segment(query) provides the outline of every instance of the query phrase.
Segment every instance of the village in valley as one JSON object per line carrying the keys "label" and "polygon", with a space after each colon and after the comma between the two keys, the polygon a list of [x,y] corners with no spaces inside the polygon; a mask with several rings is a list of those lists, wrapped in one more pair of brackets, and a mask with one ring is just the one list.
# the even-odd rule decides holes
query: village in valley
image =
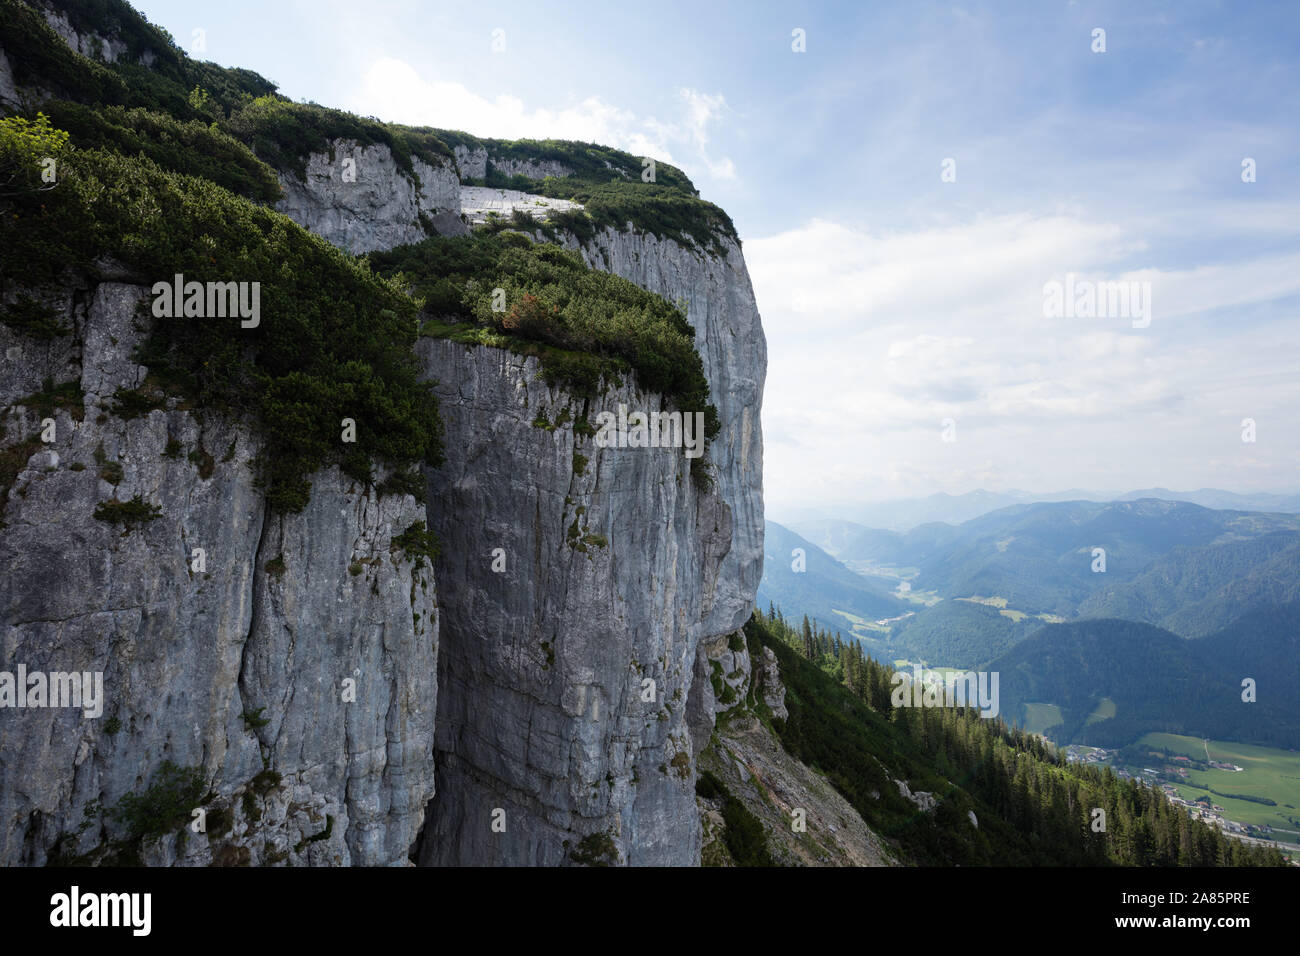
{"label": "village in valley", "polygon": [[[1206,758],[1202,760],[1140,742],[1122,749],[1110,749],[1073,744],[1065,747],[1066,761],[1087,765],[1108,766],[1122,779],[1140,779],[1150,786],[1158,787],[1173,804],[1186,810],[1192,818],[1219,828],[1228,835],[1252,842],[1275,842],[1285,851],[1293,848],[1295,836],[1290,832],[1275,835],[1274,828],[1266,824],[1247,823],[1229,819],[1223,806],[1214,801],[1213,791],[1207,791],[1189,799],[1178,785],[1200,787],[1190,779],[1192,772],[1213,770],[1231,774],[1243,774],[1246,768],[1234,763],[1211,758],[1206,744]],[[1297,865],[1298,854],[1291,854],[1293,865]]]}

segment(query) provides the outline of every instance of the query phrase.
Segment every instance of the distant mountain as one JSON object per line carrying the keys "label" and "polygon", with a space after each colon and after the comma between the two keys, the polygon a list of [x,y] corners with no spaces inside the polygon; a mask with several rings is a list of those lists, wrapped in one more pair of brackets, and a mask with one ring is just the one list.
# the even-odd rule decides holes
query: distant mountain
{"label": "distant mountain", "polygon": [[1278,494],[1262,493],[1240,494],[1218,489],[1202,489],[1186,492],[1177,492],[1162,488],[1152,488],[1133,491],[1117,496],[1112,500],[1135,500],[1141,498],[1154,498],[1185,501],[1214,509],[1265,512],[1300,513],[1300,494]]}
{"label": "distant mountain", "polygon": [[[1056,741],[1120,747],[1151,730],[1292,747],[1300,743],[1300,696],[1295,685],[1295,627],[1300,625],[1300,613],[1294,607],[1263,612],[1203,641],[1190,642],[1152,625],[1112,619],[1087,620],[1045,626],[987,665],[986,669],[999,673],[1001,714],[1011,721],[1023,720],[1027,703],[1049,703],[1060,708],[1062,722],[1047,732]],[[1256,678],[1259,697],[1253,704],[1241,700],[1243,677]],[[1098,708],[1105,698],[1113,704],[1113,715],[1105,718]],[[1285,667],[1276,677],[1264,673],[1271,662]]]}
{"label": "distant mountain", "polygon": [[[856,570],[888,568],[910,578],[912,589],[932,591],[946,598],[981,596],[1006,599],[1008,609],[1073,617],[1096,591],[1115,592],[1116,608],[1103,604],[1089,607],[1089,614],[1130,617],[1154,623],[1189,601],[1181,597],[1167,607],[1145,593],[1126,596],[1119,593],[1119,585],[1131,581],[1175,548],[1199,548],[1244,541],[1277,532],[1300,532],[1300,516],[1218,511],[1187,503],[1156,499],[1104,503],[1081,501],[1013,505],[958,525],[926,524],[904,533],[862,528],[847,522],[822,523],[817,540],[836,546],[838,559]],[[1094,547],[1105,550],[1105,572],[1094,572]],[[1249,608],[1238,606],[1201,633],[1227,622]],[[1159,613],[1134,613],[1149,602],[1163,608]],[[1153,581],[1147,590],[1159,590],[1160,584]]]}
{"label": "distant mountain", "polygon": [[1257,608],[1287,604],[1300,600],[1300,532],[1275,532],[1251,538],[1232,540],[1202,547],[1176,547],[1131,581],[1114,583],[1091,595],[1078,606],[1081,617],[1114,617],[1157,624],[1188,638],[1199,638],[1223,628]]}
{"label": "distant mountain", "polygon": [[[931,522],[903,532],[829,520],[805,526],[814,540],[840,559],[824,554],[826,566],[907,580],[914,594],[943,599],[894,622],[888,633],[864,631],[872,656],[1001,672],[1004,715],[1022,721],[1027,703],[1059,706],[1062,722],[1050,732],[1056,740],[1116,746],[1154,729],[1294,747],[1300,738],[1300,515],[1215,509],[1162,497],[1111,501],[1021,502],[955,525]],[[1241,702],[1241,680],[1247,676],[1259,681],[1260,697],[1255,705]],[[1105,573],[1094,572],[1094,547],[1105,549]],[[1060,615],[1067,623],[1044,625],[1044,615]],[[777,600],[789,614],[792,602]]]}
{"label": "distant mountain", "polygon": [[1058,492],[1038,493],[1016,490],[997,492],[978,490],[958,495],[939,493],[924,497],[842,505],[829,515],[825,509],[811,508],[784,516],[784,523],[838,557],[843,557],[832,544],[823,540],[820,531],[827,523],[846,522],[869,528],[905,532],[922,524],[940,522],[956,525],[1003,508],[1019,504],[1072,501],[1129,501],[1147,498],[1186,502],[1213,509],[1268,512],[1300,513],[1300,494],[1235,493],[1219,489],[1203,489],[1183,492],[1158,487],[1118,493],[1072,489]]}
{"label": "distant mountain", "polygon": [[1240,684],[1241,678],[1252,677],[1257,681],[1260,703],[1280,702],[1293,716],[1300,717],[1300,601],[1287,604],[1255,609],[1221,630],[1193,643],[1199,655],[1213,666],[1226,671]]}
{"label": "distant mountain", "polygon": [[[939,493],[922,498],[904,499],[844,506],[836,517],[864,527],[904,532],[923,524],[938,522],[955,525],[1008,506],[1048,500],[1091,499],[1094,495],[1081,491],[1041,495],[1022,491],[994,492],[978,490],[958,495]],[[832,519],[809,515],[800,520],[791,520],[791,525],[817,542],[821,540],[815,532],[819,523]]]}
{"label": "distant mountain", "polygon": [[[764,569],[756,601],[765,611],[770,601],[780,608],[787,617],[797,621],[804,613],[827,629],[848,634],[852,628],[851,619],[836,611],[840,611],[871,621],[896,617],[911,609],[910,605],[895,595],[891,583],[885,580],[868,578],[853,572],[816,545],[770,519],[766,524]],[[792,567],[794,549],[804,549],[805,571],[795,571]]]}
{"label": "distant mountain", "polygon": [[[1143,498],[1139,501],[1106,503],[1076,502],[1024,505],[1005,509],[962,524],[957,538],[943,547],[943,553],[924,560],[913,586],[949,596],[998,596],[1006,599],[1010,607],[1032,612],[1049,611],[1072,618],[1083,600],[1103,587],[1138,576],[1152,561],[1178,546],[1204,546],[1226,536],[1247,536],[1286,526],[1300,531],[1300,518],[1289,516],[1264,516],[1212,510],[1186,503]],[[1093,571],[1096,548],[1104,549],[1105,572]]]}
{"label": "distant mountain", "polygon": [[866,568],[914,569],[925,559],[933,556],[961,535],[957,526],[940,522],[919,525],[904,533],[891,530],[866,527],[857,523],[838,519],[825,519],[802,526],[799,533],[841,561],[859,570]]}
{"label": "distant mountain", "polygon": [[932,606],[917,609],[917,613],[894,626],[886,641],[893,659],[903,658],[915,661],[926,661],[929,665],[976,668],[1014,646],[1044,624],[1042,620],[1002,611],[995,607],[964,600],[946,600]]}

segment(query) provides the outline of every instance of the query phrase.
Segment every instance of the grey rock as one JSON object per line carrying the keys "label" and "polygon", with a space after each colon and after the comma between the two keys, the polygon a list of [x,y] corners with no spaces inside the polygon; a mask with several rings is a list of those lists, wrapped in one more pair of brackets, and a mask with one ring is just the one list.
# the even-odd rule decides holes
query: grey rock
{"label": "grey rock", "polygon": [[764,647],[762,663],[755,669],[755,688],[774,717],[784,720],[788,718],[788,711],[785,705],[785,689],[780,676],[779,666],[775,655],[770,647]]}
{"label": "grey rock", "polygon": [[[440,793],[431,806],[420,859],[423,864],[563,865],[585,835],[610,834],[622,860],[636,865],[697,861],[699,841],[686,706],[702,620],[707,620],[725,547],[711,517],[723,503],[694,487],[681,449],[602,449],[572,428],[584,404],[542,382],[538,363],[504,351],[425,339],[419,351],[438,388],[446,428],[447,464],[429,471],[430,519],[444,546],[436,569],[443,598],[441,692],[437,736]],[[623,404],[643,408],[659,400],[626,383],[589,402],[588,417]],[[540,413],[553,423],[567,410],[570,421],[552,431],[535,425]],[[506,832],[493,832],[490,817],[495,808],[506,810]],[[504,554],[504,571],[493,571],[494,549]]]}
{"label": "grey rock", "polygon": [[486,148],[482,147],[471,149],[463,145],[456,145],[453,150],[460,178],[483,180],[486,176],[488,156]]}
{"label": "grey rock", "polygon": [[695,344],[702,357],[711,399],[718,409],[722,429],[708,450],[720,500],[729,512],[731,542],[717,580],[719,594],[706,596],[710,611],[702,630],[711,636],[739,629],[751,614],[763,563],[762,439],[760,413],[767,362],[766,342],[747,269],[739,246],[729,239],[722,242],[725,254],[721,256],[642,232],[618,232],[608,226],[583,247],[571,240],[591,267],[610,271],[685,307],[687,318],[696,332]]}
{"label": "grey rock", "polygon": [[[715,705],[698,648],[725,641],[751,614],[762,561],[761,437],[758,413],[766,362],[765,342],[740,250],[731,243],[722,258],[650,236],[607,230],[580,251],[592,266],[613,271],[686,307],[723,425],[709,452],[716,480],[710,492],[696,488],[680,450],[600,448],[573,432],[572,419],[619,407],[658,409],[660,400],[626,383],[586,403],[545,385],[536,362],[494,349],[424,340],[419,351],[438,388],[447,429],[448,462],[429,471],[430,521],[445,546],[436,570],[444,599],[441,692],[437,736],[439,791],[430,809],[419,857],[422,864],[563,864],[584,835],[609,834],[622,863],[660,865],[698,864],[701,838],[693,801],[694,758],[711,730]],[[553,424],[566,410],[569,423],[553,430],[537,427],[539,413]],[[641,700],[642,679],[655,680],[656,702]],[[506,554],[506,572],[491,570],[495,547]],[[491,828],[492,810],[505,810],[506,831]],[[606,543],[578,550],[593,532]],[[732,655],[729,670],[749,674]],[[588,460],[575,474],[575,452]]]}
{"label": "grey rock", "polygon": [[464,234],[469,230],[460,217],[460,182],[451,163],[432,167],[418,158],[412,160],[414,176],[401,171],[387,146],[379,144],[362,147],[354,140],[335,139],[329,151],[310,154],[303,179],[293,170],[278,171],[284,197],[275,207],[306,228],[351,253],[361,253],[419,241],[433,232],[446,235]]}
{"label": "grey rock", "polygon": [[[404,862],[433,791],[432,741],[436,708],[437,610],[431,575],[391,549],[391,539],[424,514],[411,496],[376,499],[332,469],[315,474],[312,501],[301,515],[270,516],[247,463],[260,449],[245,428],[219,417],[170,406],[127,421],[110,412],[114,391],[142,383],[145,370],[129,358],[142,333],[133,316],[145,287],[106,282],[74,297],[64,320],[76,333],[69,341],[30,351],[36,372],[80,378],[84,406],[55,412],[56,441],[31,455],[7,495],[0,539],[0,668],[102,672],[105,704],[98,719],[68,707],[0,710],[0,864],[46,864],[61,837],[65,854],[86,854],[125,834],[111,816],[84,812],[94,802],[107,809],[149,785],[163,761],[200,769],[214,794],[208,810],[232,809],[232,827],[220,837],[174,832],[141,848],[148,863],[267,862],[385,864]],[[161,508],[160,517],[128,529],[92,517],[99,502],[136,496]],[[5,447],[41,429],[35,408],[8,404],[3,413]],[[162,452],[170,439],[212,455],[211,472]],[[252,803],[261,813],[245,814],[243,795],[266,769]],[[121,467],[116,485],[101,477],[101,460]],[[356,680],[356,703],[344,703],[341,681]],[[283,572],[267,573],[266,564],[282,555]],[[7,404],[30,383],[15,389],[5,377]],[[260,710],[264,726],[240,717]]]}
{"label": "grey rock", "polygon": [[72,25],[64,12],[43,3],[34,4],[50,26],[74,51],[93,59],[99,59],[109,63],[115,63],[127,54],[127,44],[119,39],[112,39],[95,33],[79,34]]}
{"label": "grey rock", "polygon": [[936,808],[938,802],[933,793],[924,791],[912,792],[908,784],[905,780],[898,779],[894,781],[903,797],[911,802],[924,813]]}
{"label": "grey rock", "polygon": [[505,176],[521,175],[531,179],[542,179],[549,176],[560,178],[572,175],[572,169],[564,164],[554,160],[523,160],[511,158],[502,159],[492,156],[490,163],[493,169]]}
{"label": "grey rock", "polygon": [[15,83],[11,65],[4,50],[0,47],[0,103],[13,107],[20,106],[20,95]]}

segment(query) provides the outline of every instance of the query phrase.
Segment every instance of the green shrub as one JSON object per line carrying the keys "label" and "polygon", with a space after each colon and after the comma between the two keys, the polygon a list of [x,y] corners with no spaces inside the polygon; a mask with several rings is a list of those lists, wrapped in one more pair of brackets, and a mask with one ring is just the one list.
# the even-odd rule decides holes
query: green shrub
{"label": "green shrub", "polygon": [[112,817],[127,829],[126,841],[137,841],[144,838],[161,836],[183,825],[190,820],[192,811],[200,805],[206,786],[200,767],[183,768],[168,760],[163,762],[155,773],[150,787],[141,794],[128,793],[121,799],[112,812]]}
{"label": "green shrub", "polygon": [[215,471],[215,460],[212,455],[200,446],[188,453],[187,460],[197,467],[199,477],[203,480],[209,480]]}
{"label": "green shrub", "polygon": [[124,101],[127,95],[126,84],[108,68],[73,51],[54,31],[36,10],[17,0],[0,0],[0,48],[4,49],[12,67],[15,83],[20,86],[38,86],[81,101],[114,103]]}
{"label": "green shrub", "polygon": [[331,142],[337,139],[355,140],[360,146],[382,145],[390,148],[399,169],[414,175],[413,158],[436,167],[451,157],[451,150],[431,131],[383,123],[312,103],[296,103],[275,95],[264,95],[253,100],[234,113],[223,125],[235,137],[250,145],[258,156],[276,168],[295,171],[299,178],[304,178],[309,154],[329,150],[333,161]]}
{"label": "green shrub", "polygon": [[246,730],[252,730],[265,726],[270,723],[270,718],[261,716],[265,710],[265,706],[252,711],[245,711],[240,714],[240,718],[244,723]]}
{"label": "green shrub", "polygon": [[437,558],[439,551],[439,543],[435,532],[426,528],[425,521],[416,521],[405,529],[401,534],[393,537],[391,545],[394,550],[401,549],[419,570],[427,559],[431,565]]}
{"label": "green shrub", "polygon": [[120,388],[114,393],[111,411],[120,418],[128,420],[147,415],[152,411],[164,408],[166,404],[166,396],[153,392],[146,392],[142,389],[128,389]]}
{"label": "green shrub", "polygon": [[378,490],[381,495],[388,494],[411,495],[418,503],[425,504],[427,493],[427,486],[422,472],[418,467],[395,471],[391,475],[378,485]]}
{"label": "green shrub", "polygon": [[[549,244],[537,244],[517,233],[433,239],[368,256],[377,273],[393,277],[423,302],[424,313],[432,319],[455,319],[452,323],[425,322],[424,333],[451,337],[458,341],[475,341],[466,334],[465,321],[498,337],[481,344],[501,344],[540,359],[549,384],[562,384],[579,395],[594,395],[603,379],[614,380],[623,372],[634,370],[641,387],[664,395],[685,411],[704,411],[707,437],[717,434],[719,422],[694,340],[694,331],[679,308],[617,276],[588,268],[578,254]],[[505,291],[507,311],[493,312],[493,289]]]}
{"label": "green shrub", "polygon": [[776,866],[768,850],[765,831],[760,820],[732,795],[724,783],[711,772],[705,770],[700,772],[696,782],[696,795],[708,800],[722,800],[721,814],[725,824],[724,839],[730,855],[737,866]]}
{"label": "green shrub", "polygon": [[714,774],[707,770],[702,770],[697,778],[695,788],[697,796],[710,800],[717,798],[726,792],[725,788]]}
{"label": "green shrub", "polygon": [[617,847],[611,835],[607,832],[598,832],[583,837],[574,850],[570,851],[570,857],[572,861],[580,865],[595,866],[609,866],[618,862],[618,854]]}
{"label": "green shrub", "polygon": [[217,839],[229,832],[233,825],[233,812],[228,808],[215,808],[207,812],[205,828],[207,837],[211,840]]}
{"label": "green shrub", "polygon": [[301,852],[311,843],[327,840],[331,837],[334,824],[334,816],[330,814],[326,814],[326,826],[322,831],[300,841],[294,848],[294,852]]}
{"label": "green shrub", "polygon": [[161,516],[161,507],[146,502],[137,494],[127,502],[111,499],[98,504],[93,514],[94,518],[107,523],[124,525],[129,532],[136,524],[147,523]]}
{"label": "green shrub", "polygon": [[[33,8],[17,0],[0,0],[0,46],[6,51],[18,86],[34,86],[72,101],[90,104],[118,104],[162,111],[182,120],[199,119],[210,123],[251,98],[273,92],[276,86],[250,70],[224,68],[212,63],[191,61],[176,45],[169,34],[151,23],[122,0],[60,0],[58,7],[80,34],[96,34],[125,43],[127,54],[110,65],[74,52]],[[146,52],[153,58],[149,68],[137,62]],[[198,87],[207,94],[199,100],[190,95]]]}
{"label": "green shrub", "polygon": [[71,329],[61,323],[57,313],[53,307],[40,303],[26,295],[20,295],[14,303],[0,309],[0,321],[16,332],[36,340],[47,341],[71,334]]}
{"label": "green shrub", "polygon": [[79,380],[75,379],[55,385],[51,377],[46,377],[43,381],[41,391],[19,399],[15,404],[23,405],[34,408],[42,418],[53,416],[56,409],[62,409],[68,412],[74,420],[81,421],[84,417],[84,397]]}
{"label": "green shrub", "polygon": [[272,790],[280,787],[282,782],[282,774],[268,768],[261,771],[250,781],[249,787],[259,795],[264,796]]}
{"label": "green shrub", "polygon": [[[94,276],[97,261],[106,257],[126,263],[144,282],[169,281],[176,272],[193,281],[260,281],[261,323],[246,330],[235,320],[156,320],[138,358],[162,382],[203,407],[249,417],[258,430],[264,446],[254,466],[274,511],[300,511],[309,500],[312,472],[336,462],[351,476],[369,481],[371,461],[381,461],[399,469],[441,460],[441,427],[430,385],[420,381],[412,348],[416,337],[415,306],[398,287],[375,276],[340,251],[285,218],[203,180],[164,171],[147,159],[123,157],[109,152],[70,149],[61,167],[59,188],[51,193],[0,200],[0,289],[17,280],[30,285],[55,284],[69,267]],[[125,390],[116,396],[119,415],[144,413],[162,400]],[[356,420],[361,441],[342,449],[337,425],[346,416]]]}
{"label": "green shrub", "polygon": [[281,198],[282,192],[276,172],[256,157],[246,145],[227,133],[200,120],[181,121],[166,114],[138,108],[130,109],[119,106],[90,106],[64,101],[52,101],[43,105],[54,125],[70,134],[73,145],[82,148],[105,149],[128,156],[142,154],[165,170],[205,178],[235,193],[256,201],[273,204]]}

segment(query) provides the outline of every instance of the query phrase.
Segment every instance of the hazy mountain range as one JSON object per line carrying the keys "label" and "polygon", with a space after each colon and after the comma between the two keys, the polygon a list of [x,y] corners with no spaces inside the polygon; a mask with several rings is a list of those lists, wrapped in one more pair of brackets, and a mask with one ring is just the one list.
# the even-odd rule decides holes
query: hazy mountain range
{"label": "hazy mountain range", "polygon": [[1290,494],[1263,493],[1241,494],[1219,489],[1204,489],[1182,492],[1161,488],[1148,488],[1119,493],[1100,492],[1077,489],[1047,493],[1038,493],[1016,490],[1001,492],[978,490],[958,495],[939,493],[925,497],[862,503],[831,508],[821,506],[789,510],[773,516],[811,540],[818,541],[819,530],[824,523],[845,520],[872,528],[905,531],[928,522],[958,524],[1010,505],[1078,500],[1101,502],[1136,500],[1144,498],[1183,501],[1215,509],[1300,513],[1300,493]]}
{"label": "hazy mountain range", "polygon": [[[1003,674],[1004,715],[1014,720],[1027,702],[1046,701],[1060,706],[1063,722],[1054,732],[1058,739],[1120,744],[1151,730],[1208,734],[1287,746],[1300,742],[1300,649],[1300,514],[1218,509],[1160,497],[1118,500],[1017,503],[956,525],[932,522],[902,532],[831,519],[804,526],[806,537],[768,520],[765,570],[758,596],[762,608],[771,600],[796,622],[805,613],[822,628],[858,637],[873,657],[998,671]],[[1241,680],[1247,676],[1261,683],[1261,697],[1255,706],[1241,703]],[[1117,705],[1114,718],[1089,719],[1103,698]],[[805,552],[805,571],[792,568],[793,550]]]}

